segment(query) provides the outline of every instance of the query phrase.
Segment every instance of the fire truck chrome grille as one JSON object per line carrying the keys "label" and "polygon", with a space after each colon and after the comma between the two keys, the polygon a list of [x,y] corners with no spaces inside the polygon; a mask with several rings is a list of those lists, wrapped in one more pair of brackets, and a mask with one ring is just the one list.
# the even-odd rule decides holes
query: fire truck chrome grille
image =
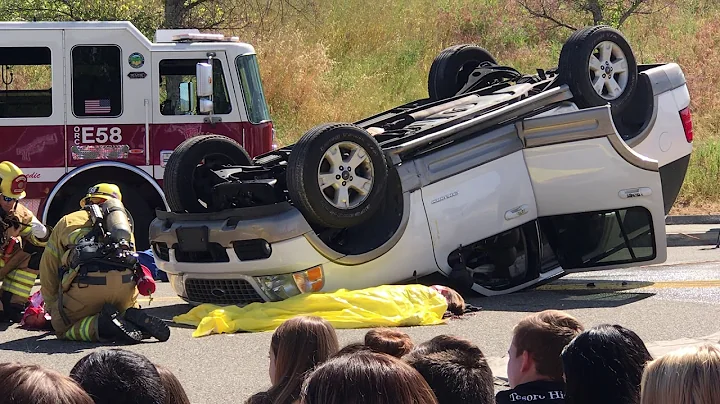
{"label": "fire truck chrome grille", "polygon": [[202,279],[188,279],[185,283],[185,289],[189,300],[195,302],[215,304],[220,305],[249,304],[255,302],[264,302],[263,298],[259,295],[248,281],[240,279],[222,279],[218,280]]}

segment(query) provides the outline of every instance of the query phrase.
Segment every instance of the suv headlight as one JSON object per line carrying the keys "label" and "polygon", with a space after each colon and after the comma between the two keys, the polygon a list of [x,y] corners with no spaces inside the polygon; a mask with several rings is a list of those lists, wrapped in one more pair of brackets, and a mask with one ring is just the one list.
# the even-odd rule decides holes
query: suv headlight
{"label": "suv headlight", "polygon": [[276,275],[260,276],[254,277],[260,287],[270,300],[275,301],[283,300],[302,293],[308,293],[320,291],[324,285],[324,273],[321,265],[308,269],[292,273]]}

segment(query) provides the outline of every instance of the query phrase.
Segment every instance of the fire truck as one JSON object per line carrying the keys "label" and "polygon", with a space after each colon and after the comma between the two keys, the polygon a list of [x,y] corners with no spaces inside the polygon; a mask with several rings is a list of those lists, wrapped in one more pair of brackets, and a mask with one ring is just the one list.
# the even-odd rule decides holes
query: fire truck
{"label": "fire truck", "polygon": [[10,160],[22,168],[28,179],[25,203],[45,224],[53,225],[64,215],[79,208],[78,202],[92,184],[110,182],[120,185],[124,202],[135,222],[137,249],[149,249],[148,228],[156,209],[169,210],[162,182],[165,165],[172,151],[186,139],[201,134],[214,134],[228,136],[241,144],[251,157],[273,150],[275,133],[262,87],[257,56],[253,46],[222,34],[207,34],[194,30],[157,30],[152,42],[130,22],[0,22],[0,160]]}

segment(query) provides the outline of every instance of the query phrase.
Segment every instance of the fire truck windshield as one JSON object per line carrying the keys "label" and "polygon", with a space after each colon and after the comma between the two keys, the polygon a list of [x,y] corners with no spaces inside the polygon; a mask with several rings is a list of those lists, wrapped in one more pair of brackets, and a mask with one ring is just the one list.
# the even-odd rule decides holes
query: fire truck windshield
{"label": "fire truck windshield", "polygon": [[270,116],[269,111],[264,94],[256,54],[242,55],[236,58],[236,65],[240,79],[249,121],[254,124],[270,120]]}

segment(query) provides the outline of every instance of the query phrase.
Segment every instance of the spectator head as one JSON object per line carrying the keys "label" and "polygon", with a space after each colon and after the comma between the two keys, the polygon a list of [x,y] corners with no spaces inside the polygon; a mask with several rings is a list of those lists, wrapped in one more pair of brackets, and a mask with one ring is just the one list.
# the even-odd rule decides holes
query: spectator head
{"label": "spectator head", "polygon": [[580,322],[575,318],[561,311],[555,310],[546,310],[535,314],[532,314],[522,319],[514,328],[512,341],[508,353],[509,357],[507,367],[508,380],[511,388],[515,388],[517,385],[533,381],[542,380],[563,381],[563,370],[561,356],[562,351],[569,342],[584,330]]}
{"label": "spectator head", "polygon": [[153,363],[146,357],[135,352],[116,348],[117,349],[97,350],[80,359],[72,369],[70,375],[93,399],[95,404],[164,404],[166,400],[166,392],[164,388],[158,371]]}
{"label": "spectator head", "polygon": [[340,349],[334,356],[338,356],[350,354],[363,350],[369,350],[371,349],[364,344],[364,343],[359,342],[355,342],[347,345]]}
{"label": "spectator head", "polygon": [[388,354],[395,357],[400,358],[410,352],[414,345],[408,334],[402,332],[384,328],[376,328],[367,332],[365,336],[365,345],[374,351]]}
{"label": "spectator head", "polygon": [[322,364],[309,374],[304,382],[300,402],[304,404],[319,404],[332,403],[355,404],[397,404],[402,403],[425,404],[437,404],[438,402],[432,390],[420,374],[407,364],[399,359],[384,353],[369,351],[359,351],[354,353],[335,357]]}
{"label": "spectator head", "polygon": [[93,404],[92,398],[72,379],[56,371],[32,364],[8,363],[1,363],[0,368],[0,400],[5,403],[24,404]]}
{"label": "spectator head", "polygon": [[676,404],[680,403],[709,404],[720,403],[720,344],[705,344],[698,347],[685,347],[669,353],[656,360],[649,362],[642,377],[641,386],[641,404]]}
{"label": "spectator head", "polygon": [[454,314],[458,316],[464,314],[466,305],[464,299],[458,292],[451,288],[445,286],[439,285],[434,285],[429,287],[444,296],[448,304],[447,310]]}
{"label": "spectator head", "polygon": [[410,365],[420,373],[428,383],[436,396],[439,404],[463,403],[494,404],[495,400],[493,376],[492,371],[479,347],[467,340],[447,335],[442,335],[420,345],[403,358]]}
{"label": "spectator head", "polygon": [[307,372],[337,353],[339,349],[339,344],[335,330],[327,320],[314,316],[298,316],[285,321],[277,328],[272,337],[270,348],[270,376],[273,387],[267,392],[273,403],[290,403],[298,399],[304,376]]}
{"label": "spectator head", "polygon": [[166,391],[166,397],[165,404],[190,404],[190,401],[185,390],[176,376],[166,367],[156,364],[156,367],[159,373],[161,381]]}
{"label": "spectator head", "polygon": [[562,352],[562,357],[566,386],[566,394],[565,403],[570,404],[637,404],[640,400],[640,384],[645,364],[653,358],[640,337],[632,331],[621,326],[604,324],[584,331],[574,338]]}

